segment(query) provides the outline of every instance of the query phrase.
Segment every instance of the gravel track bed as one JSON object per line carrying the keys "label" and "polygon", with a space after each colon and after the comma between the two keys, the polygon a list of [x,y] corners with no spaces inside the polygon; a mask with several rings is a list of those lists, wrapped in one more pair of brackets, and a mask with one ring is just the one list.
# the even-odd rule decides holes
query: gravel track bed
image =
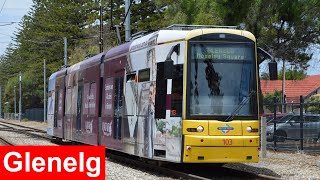
{"label": "gravel track bed", "polygon": [[111,180],[125,180],[123,179],[131,180],[172,180],[172,178],[166,177],[163,175],[155,174],[151,174],[148,172],[144,172],[138,169],[138,168],[127,166],[129,165],[124,165],[120,163],[112,161],[111,159],[107,159],[106,162],[106,179]]}
{"label": "gravel track bed", "polygon": [[267,158],[260,158],[260,163],[240,163],[236,164],[234,163],[225,165],[225,167],[229,167],[235,169],[251,172],[258,174],[267,175],[276,177],[287,180],[295,180],[299,179],[304,180],[304,179],[313,180],[320,180],[320,167],[316,165],[318,161],[320,165],[320,155],[311,155],[300,153],[289,153],[269,151],[267,153]]}
{"label": "gravel track bed", "polygon": [[[297,179],[302,180],[306,179],[313,180],[320,180],[320,155],[311,155],[300,153],[287,153],[283,152],[267,151],[267,158],[260,158],[260,163],[230,163],[223,166],[226,167],[238,170],[249,172],[253,172],[257,174],[266,175],[276,177],[283,179],[295,180]],[[166,180],[173,179],[157,174],[151,174],[148,172],[144,172],[134,167],[131,167],[108,159],[106,162],[106,179],[116,180],[125,179],[149,179]],[[0,136],[3,137],[9,141],[19,145],[57,145],[45,140],[31,137],[26,135],[5,131],[0,131]],[[7,122],[16,123],[20,125],[46,130],[46,123],[29,121],[25,122],[11,120]]]}
{"label": "gravel track bed", "polygon": [[47,123],[43,122],[31,121],[21,121],[21,122],[17,120],[8,120],[0,119],[0,121],[5,122],[7,122],[20,125],[24,126],[38,129],[46,131],[47,129]]}
{"label": "gravel track bed", "polygon": [[[9,130],[4,131],[0,130],[0,137],[1,137],[12,143],[16,145],[55,145],[55,146],[57,145],[50,142],[50,141],[35,137],[33,137],[29,135],[21,134],[23,133],[12,132]],[[0,125],[0,128],[7,128],[5,127]]]}

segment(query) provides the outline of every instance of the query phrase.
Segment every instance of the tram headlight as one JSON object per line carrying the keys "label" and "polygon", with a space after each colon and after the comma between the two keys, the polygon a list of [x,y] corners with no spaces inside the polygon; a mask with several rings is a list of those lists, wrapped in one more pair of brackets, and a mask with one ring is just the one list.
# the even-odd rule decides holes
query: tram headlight
{"label": "tram headlight", "polygon": [[198,126],[197,128],[197,132],[203,132],[204,131],[204,127],[202,126]]}
{"label": "tram headlight", "polygon": [[253,128],[250,126],[249,125],[246,129],[247,132],[251,133],[258,132],[258,128]]}

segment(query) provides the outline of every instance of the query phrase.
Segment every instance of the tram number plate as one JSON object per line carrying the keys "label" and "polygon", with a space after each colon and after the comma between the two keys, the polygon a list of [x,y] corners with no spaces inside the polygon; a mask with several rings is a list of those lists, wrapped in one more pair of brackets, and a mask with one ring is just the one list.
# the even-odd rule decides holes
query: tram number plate
{"label": "tram number plate", "polygon": [[223,139],[223,142],[225,146],[229,146],[232,145],[232,139]]}

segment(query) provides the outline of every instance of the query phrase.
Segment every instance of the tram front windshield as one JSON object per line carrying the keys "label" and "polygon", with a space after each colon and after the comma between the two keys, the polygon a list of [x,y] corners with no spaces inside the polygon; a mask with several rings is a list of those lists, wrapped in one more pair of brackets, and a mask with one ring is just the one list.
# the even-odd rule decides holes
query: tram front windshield
{"label": "tram front windshield", "polygon": [[254,43],[226,43],[222,44],[216,43],[191,43],[189,51],[189,63],[188,67],[189,71],[188,90],[188,116],[192,118],[199,117],[219,116],[223,119],[234,115],[245,117],[255,117],[257,109],[256,104],[254,101],[256,95],[255,90],[256,87],[254,47]]}

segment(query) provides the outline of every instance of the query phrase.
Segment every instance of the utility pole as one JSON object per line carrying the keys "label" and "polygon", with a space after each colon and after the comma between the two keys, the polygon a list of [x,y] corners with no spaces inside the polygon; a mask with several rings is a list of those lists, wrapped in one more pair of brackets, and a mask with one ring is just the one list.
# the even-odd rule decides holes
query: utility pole
{"label": "utility pole", "polygon": [[63,37],[64,43],[64,66],[66,69],[67,65],[67,38],[65,37]]}
{"label": "utility pole", "polygon": [[286,110],[285,108],[286,104],[285,106],[286,101],[285,103],[286,99],[285,101],[286,94],[285,89],[285,60],[283,60],[283,65],[282,70],[283,74],[282,87],[282,112],[286,113],[285,112]]}
{"label": "utility pole", "polygon": [[22,92],[21,85],[22,77],[21,72],[20,70],[19,79],[19,92],[20,96],[19,103],[19,121],[21,121],[22,109]]}
{"label": "utility pole", "polygon": [[16,86],[14,86],[14,118],[16,121]]}
{"label": "utility pole", "polygon": [[125,41],[128,42],[130,41],[131,37],[131,30],[130,26],[131,12],[130,10],[131,0],[125,0],[125,14],[128,15],[124,18],[126,18],[125,21]]}
{"label": "utility pole", "polygon": [[100,33],[99,41],[100,53],[104,52],[103,51],[103,44],[104,46],[103,41],[103,12],[102,3],[101,1],[103,0],[100,0],[100,31],[99,35]]}
{"label": "utility pole", "polygon": [[46,122],[46,61],[44,58],[44,122]]}

